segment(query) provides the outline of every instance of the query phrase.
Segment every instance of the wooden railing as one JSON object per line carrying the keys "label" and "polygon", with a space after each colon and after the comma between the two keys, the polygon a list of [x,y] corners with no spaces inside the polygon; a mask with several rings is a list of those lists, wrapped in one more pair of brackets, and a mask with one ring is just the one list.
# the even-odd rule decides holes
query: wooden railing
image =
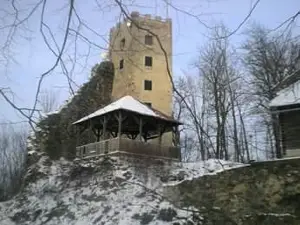
{"label": "wooden railing", "polygon": [[124,139],[120,139],[120,146],[119,150],[122,151],[137,154],[142,154],[156,156],[172,158],[180,159],[180,150],[178,147],[172,146],[162,146],[157,144],[135,140],[128,139],[122,138]]}
{"label": "wooden railing", "polygon": [[180,160],[180,156],[181,156],[179,147],[171,146],[163,146],[151,143],[143,142],[138,140],[134,140],[123,138],[113,138],[115,139],[110,139],[81,146],[76,148],[76,156],[80,158],[95,157],[106,153],[115,152],[129,152],[127,153],[146,155],[161,157],[171,158]]}
{"label": "wooden railing", "polygon": [[77,147],[76,148],[76,156],[80,158],[90,157],[97,156],[107,153],[112,152],[118,151],[119,147],[119,138],[113,138],[115,139],[110,139],[93,143],[91,143]]}

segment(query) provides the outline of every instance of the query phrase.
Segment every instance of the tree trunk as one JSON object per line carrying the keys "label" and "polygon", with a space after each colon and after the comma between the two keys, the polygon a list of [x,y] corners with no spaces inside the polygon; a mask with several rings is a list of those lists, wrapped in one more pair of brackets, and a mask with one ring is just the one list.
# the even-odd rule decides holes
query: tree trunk
{"label": "tree trunk", "polygon": [[267,125],[269,140],[270,140],[269,144],[270,142],[270,149],[271,159],[274,159],[275,157],[274,146],[273,141],[273,137],[271,129],[269,124]]}
{"label": "tree trunk", "polygon": [[216,115],[217,126],[216,143],[216,158],[219,159],[221,158],[221,153],[220,138],[221,124],[220,120],[219,103],[219,99],[216,81],[215,81],[213,85],[214,85],[214,95],[215,105],[214,103]]}
{"label": "tree trunk", "polygon": [[238,107],[240,120],[242,128],[244,139],[245,147],[247,158],[247,162],[251,161],[250,160],[250,155],[248,141],[246,131],[244,122],[243,117],[241,111],[241,109],[239,105],[237,105]]}
{"label": "tree trunk", "polygon": [[271,116],[272,118],[273,132],[275,140],[275,144],[276,158],[282,158],[282,154],[280,142],[280,138],[279,127],[277,115],[273,115]]}

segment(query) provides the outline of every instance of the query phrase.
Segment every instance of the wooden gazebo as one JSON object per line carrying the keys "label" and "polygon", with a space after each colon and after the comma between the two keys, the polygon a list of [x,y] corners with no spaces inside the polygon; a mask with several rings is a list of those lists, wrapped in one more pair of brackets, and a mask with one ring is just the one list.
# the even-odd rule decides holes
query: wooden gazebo
{"label": "wooden gazebo", "polygon": [[[87,129],[91,130],[95,137],[96,142],[84,144],[76,147],[76,156],[80,158],[94,157],[110,153],[118,153],[118,152],[153,156],[170,158],[180,160],[181,156],[179,145],[178,127],[181,123],[153,108],[142,103],[130,96],[126,96],[116,101],[73,123],[73,124],[77,126],[80,134]],[[170,146],[162,145],[162,135],[167,132],[173,132],[173,141],[169,140]],[[157,141],[148,141],[153,139]]]}

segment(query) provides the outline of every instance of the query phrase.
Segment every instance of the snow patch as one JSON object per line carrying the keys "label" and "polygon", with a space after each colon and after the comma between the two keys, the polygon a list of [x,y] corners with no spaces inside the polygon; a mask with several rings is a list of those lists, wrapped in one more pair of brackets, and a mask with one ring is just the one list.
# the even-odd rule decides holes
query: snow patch
{"label": "snow patch", "polygon": [[226,170],[242,167],[247,166],[247,164],[238,163],[234,162],[227,161],[215,159],[210,159],[206,161],[190,162],[181,163],[181,167],[174,169],[171,173],[176,176],[181,176],[180,180],[171,181],[165,184],[162,185],[167,186],[172,186],[177,185],[182,182],[186,180],[193,180],[205,175],[214,175],[223,171]]}
{"label": "snow patch", "polygon": [[[36,153],[36,151],[34,150],[30,150],[29,152],[28,150],[28,155],[32,155]],[[28,145],[28,147],[29,147],[29,146]]]}

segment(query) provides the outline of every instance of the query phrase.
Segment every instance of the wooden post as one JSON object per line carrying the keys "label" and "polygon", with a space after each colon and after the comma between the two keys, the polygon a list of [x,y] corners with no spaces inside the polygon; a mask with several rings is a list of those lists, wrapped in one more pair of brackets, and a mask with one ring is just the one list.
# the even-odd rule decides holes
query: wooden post
{"label": "wooden post", "polygon": [[100,140],[100,128],[98,128],[97,131],[97,142],[101,141]]}
{"label": "wooden post", "polygon": [[118,137],[120,138],[121,137],[122,129],[122,115],[121,111],[119,111],[118,120]]}
{"label": "wooden post", "polygon": [[167,156],[164,154],[166,153],[162,151],[164,150],[162,147],[162,136],[163,132],[162,129],[162,125],[160,124],[158,124],[158,136],[159,134],[158,139],[159,137],[158,142],[159,153],[160,155],[158,156]]}
{"label": "wooden post", "polygon": [[174,146],[177,147],[179,144],[179,139],[178,135],[179,137],[178,126],[177,124],[176,126],[172,128],[172,134],[173,138],[172,136],[173,141],[172,141]]}
{"label": "wooden post", "polygon": [[105,140],[107,135],[106,134],[107,120],[106,116],[104,114],[103,123],[103,140]]}
{"label": "wooden post", "polygon": [[79,151],[78,153],[77,151],[77,147],[81,146],[80,145],[80,131],[79,127],[80,129],[79,125],[77,125],[75,126],[76,138],[76,147],[75,145],[76,149],[76,158],[77,156],[80,157],[81,153],[81,149],[79,148],[78,147]]}
{"label": "wooden post", "polygon": [[159,138],[158,143],[159,141],[159,146],[161,146],[162,140],[162,135],[163,131],[162,133],[162,127],[160,123],[158,126],[158,132]]}
{"label": "wooden post", "polygon": [[144,137],[145,142],[147,142],[148,138],[147,140],[148,133],[147,129],[144,133],[143,137]]}
{"label": "wooden post", "polygon": [[173,144],[176,149],[177,153],[176,155],[179,161],[181,162],[181,155],[180,140],[179,127],[177,124],[176,126],[172,128],[173,133],[172,131],[174,137],[173,138]]}
{"label": "wooden post", "polygon": [[79,140],[80,136],[80,132],[79,125],[76,125],[75,128],[76,144],[76,147],[80,145]]}
{"label": "wooden post", "polygon": [[88,131],[89,135],[89,141],[87,142],[91,143],[92,142],[91,138],[92,140],[91,135],[92,137],[92,131],[93,133],[92,128],[92,120],[89,120],[89,133]]}
{"label": "wooden post", "polygon": [[142,140],[143,128],[142,130],[143,126],[143,121],[141,116],[139,119],[139,138],[141,142]]}

